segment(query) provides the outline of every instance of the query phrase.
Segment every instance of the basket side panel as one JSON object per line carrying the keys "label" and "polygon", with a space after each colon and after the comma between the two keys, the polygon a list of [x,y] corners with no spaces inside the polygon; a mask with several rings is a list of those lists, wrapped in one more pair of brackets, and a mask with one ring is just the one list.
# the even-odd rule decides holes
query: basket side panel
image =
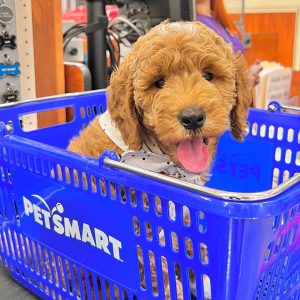
{"label": "basket side panel", "polygon": [[249,133],[243,144],[233,140],[229,133],[225,133],[218,145],[218,150],[214,166],[212,172],[212,177],[207,186],[230,191],[245,192],[256,192],[266,190],[276,186],[300,172],[300,153],[299,149],[300,141],[300,115],[284,113],[272,113],[268,111],[251,109],[249,116]]}
{"label": "basket side panel", "polygon": [[[72,267],[63,264],[61,268],[67,273],[67,280],[73,287],[72,293],[79,288],[81,295],[89,292],[84,282],[92,280],[95,289],[96,284],[113,290],[117,288],[127,294],[124,299],[130,296],[140,299],[152,299],[169,294],[172,298],[187,299],[195,294],[200,300],[209,295],[222,299],[219,295],[229,295],[235,288],[229,289],[227,279],[235,276],[239,269],[233,265],[229,278],[227,270],[230,229],[230,219],[205,212],[205,203],[198,210],[187,204],[191,194],[183,190],[179,193],[169,188],[165,191],[157,182],[147,183],[141,177],[139,182],[117,174],[114,170],[101,166],[94,160],[80,159],[67,161],[68,153],[63,157],[39,143],[36,149],[35,144],[27,145],[28,140],[2,139],[2,144],[6,149],[2,158],[9,169],[11,197],[6,198],[3,202],[12,210],[12,214],[8,215],[7,222],[9,229],[19,240],[14,257],[10,259],[18,269],[12,268],[15,277],[26,286],[36,291],[37,287],[47,297],[53,293],[65,294],[62,284],[55,288],[55,279],[57,271],[51,267],[54,263],[59,266],[58,260],[67,260],[76,269],[67,271]],[[18,253],[24,251],[24,260],[18,263]],[[9,236],[2,222],[2,238]],[[24,279],[21,271],[23,267],[27,270]],[[35,264],[34,256],[41,251]],[[47,279],[47,285],[43,281],[44,272]],[[80,283],[81,272],[85,279]],[[5,254],[12,250],[4,248]],[[238,282],[232,281],[231,288]],[[191,201],[197,200],[194,194]]]}
{"label": "basket side panel", "polygon": [[[14,133],[19,136],[50,145],[62,148],[66,148],[70,140],[73,136],[78,134],[80,130],[86,126],[96,115],[103,113],[106,109],[106,92],[101,92],[87,93],[76,95],[70,95],[39,100],[31,102],[4,107],[0,107],[0,120],[6,124],[9,122],[13,125]],[[73,110],[72,111],[73,118],[65,123],[55,125],[30,131],[24,131],[22,125],[22,116],[30,114],[54,110],[57,109]]]}

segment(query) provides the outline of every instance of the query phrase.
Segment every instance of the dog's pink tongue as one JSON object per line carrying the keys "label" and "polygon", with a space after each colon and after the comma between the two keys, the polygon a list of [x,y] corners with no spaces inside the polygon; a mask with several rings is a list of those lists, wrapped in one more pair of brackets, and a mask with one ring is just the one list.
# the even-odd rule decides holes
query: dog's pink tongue
{"label": "dog's pink tongue", "polygon": [[207,145],[203,141],[203,139],[199,137],[200,138],[195,138],[191,140],[189,139],[182,141],[179,145],[177,151],[177,156],[180,162],[185,169],[190,172],[195,173],[199,173],[207,169],[209,164],[209,153]]}

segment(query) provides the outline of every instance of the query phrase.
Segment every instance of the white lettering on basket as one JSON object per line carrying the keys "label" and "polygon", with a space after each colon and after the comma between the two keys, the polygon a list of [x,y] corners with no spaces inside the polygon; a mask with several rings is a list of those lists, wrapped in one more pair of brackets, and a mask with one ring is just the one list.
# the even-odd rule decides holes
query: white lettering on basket
{"label": "white lettering on basket", "polygon": [[80,224],[77,220],[62,216],[64,209],[63,205],[61,203],[57,203],[53,209],[51,210],[44,199],[37,195],[31,195],[41,201],[47,209],[44,209],[30,201],[27,197],[23,196],[24,207],[26,216],[32,216],[34,221],[41,226],[45,227],[46,229],[55,231],[56,233],[88,244],[99,249],[107,254],[112,256],[119,261],[123,262],[120,255],[120,251],[122,248],[122,243],[115,238],[107,234],[103,231],[97,228],[91,228],[90,224],[84,223]]}

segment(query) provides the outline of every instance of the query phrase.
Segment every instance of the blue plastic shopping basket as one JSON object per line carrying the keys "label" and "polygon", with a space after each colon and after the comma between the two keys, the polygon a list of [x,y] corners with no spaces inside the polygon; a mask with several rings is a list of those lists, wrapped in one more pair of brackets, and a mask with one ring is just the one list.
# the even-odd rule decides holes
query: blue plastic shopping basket
{"label": "blue plastic shopping basket", "polygon": [[[121,164],[114,153],[107,151],[98,160],[65,151],[69,139],[94,117],[106,110],[106,97],[103,91],[81,94],[14,104],[0,109],[0,258],[15,279],[41,297],[51,299],[165,299],[164,281],[168,280],[171,299],[195,299],[191,292],[191,276],[196,277],[196,299],[201,300],[210,293],[213,300],[300,299],[300,174],[300,119],[299,115],[280,111],[280,106],[273,105],[273,112],[252,109],[249,118],[249,134],[244,143],[234,142],[228,133],[221,138],[212,178],[207,187],[200,187],[168,177]],[[74,108],[74,119],[67,123],[37,130],[25,132],[20,124],[24,115],[58,108]],[[183,289],[182,295],[177,295],[175,278],[181,281]],[[167,265],[168,277],[163,279],[162,263]],[[143,272],[138,261],[138,250],[142,253]],[[152,279],[157,281],[158,291],[152,289]],[[158,237],[162,231],[165,238],[163,242]],[[150,257],[154,258],[155,267],[150,265]],[[210,286],[202,283],[204,279],[210,281]],[[187,244],[192,245],[192,251],[187,251]],[[206,260],[201,254],[204,248],[206,252]],[[178,241],[178,249],[173,244],[174,239]],[[183,211],[189,216],[183,220]]]}

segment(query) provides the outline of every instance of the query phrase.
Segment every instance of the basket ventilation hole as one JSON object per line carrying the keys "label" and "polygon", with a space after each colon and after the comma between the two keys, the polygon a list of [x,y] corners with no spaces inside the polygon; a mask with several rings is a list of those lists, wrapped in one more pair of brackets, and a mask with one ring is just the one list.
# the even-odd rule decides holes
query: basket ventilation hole
{"label": "basket ventilation hole", "polygon": [[288,244],[288,243],[290,239],[290,237],[291,231],[289,230],[285,235],[283,240],[282,249],[285,249]]}
{"label": "basket ventilation hole", "polygon": [[62,181],[63,177],[62,174],[62,170],[60,164],[57,164],[56,168],[57,166],[57,173],[59,181]]}
{"label": "basket ventilation hole", "polygon": [[155,196],[155,211],[157,216],[161,216],[162,215],[162,211],[161,200],[158,196]]}
{"label": "basket ventilation hole", "polygon": [[166,243],[165,242],[165,235],[164,230],[163,228],[159,226],[158,229],[159,244],[164,247]]}
{"label": "basket ventilation hole", "polygon": [[86,115],[85,116],[85,111],[84,107],[81,107],[80,110],[80,115],[82,119],[84,119]]}
{"label": "basket ventilation hole", "polygon": [[274,136],[275,129],[273,125],[272,124],[269,128],[268,136],[271,140],[272,138],[273,140]]}
{"label": "basket ventilation hole", "polygon": [[279,127],[277,133],[277,138],[279,141],[283,140],[284,129],[281,127]]}
{"label": "basket ventilation hole", "polygon": [[170,220],[175,221],[176,219],[176,208],[174,202],[170,201],[169,201],[168,205],[169,211],[169,216]]}
{"label": "basket ventilation hole", "polygon": [[10,229],[8,229],[8,234],[9,242],[12,254],[12,256],[15,260],[16,257],[14,248],[14,244],[12,239],[12,235]]}
{"label": "basket ventilation hole", "polygon": [[274,252],[274,256],[277,255],[280,249],[282,240],[282,236],[278,236],[280,237],[277,239],[275,248]]}
{"label": "basket ventilation hole", "polygon": [[284,260],[284,267],[287,267],[289,260],[289,255],[287,255]]}
{"label": "basket ventilation hole", "polygon": [[4,250],[4,246],[2,242],[2,236],[0,232],[0,248],[1,252],[2,252],[6,251]]}
{"label": "basket ventilation hole", "polygon": [[106,194],[106,183],[104,179],[102,177],[99,182],[101,190],[101,193],[104,197]]}
{"label": "basket ventilation hole", "polygon": [[[123,290],[123,299],[128,299],[128,294],[126,290],[124,288]],[[102,299],[101,298],[101,300],[102,300]]]}
{"label": "basket ventilation hole", "polygon": [[110,187],[110,194],[112,199],[116,199],[116,184],[113,182],[111,182],[109,183]]}
{"label": "basket ventilation hole", "polygon": [[94,116],[96,116],[98,113],[96,105],[95,106],[94,104],[93,109]]}
{"label": "basket ventilation hole", "polygon": [[71,278],[72,279],[72,277],[69,263],[67,259],[65,259],[65,262],[66,272],[69,280],[68,281],[70,288],[70,292],[73,296],[75,292],[73,284],[74,284],[74,281],[69,279]]}
{"label": "basket ventilation hole", "polygon": [[[18,260],[21,264],[22,261],[21,260],[21,253],[20,246],[18,240],[17,234],[14,230],[14,237],[16,248],[18,259]],[[1,237],[0,240],[0,249],[2,249],[1,241]]]}
{"label": "basket ventilation hole", "polygon": [[299,150],[296,154],[295,162],[296,166],[300,166],[300,152]]}
{"label": "basket ventilation hole", "polygon": [[113,288],[115,300],[120,300],[120,294],[118,286],[115,284],[114,283]]}
{"label": "basket ventilation hole", "polygon": [[43,257],[43,251],[41,246],[39,245],[37,245],[38,256],[39,262],[40,260],[41,272],[44,279],[45,279],[47,275],[46,273],[44,260]]}
{"label": "basket ventilation hole", "polygon": [[12,184],[12,175],[10,170],[8,168],[7,171],[7,175],[9,184]]}
{"label": "basket ventilation hole", "polygon": [[288,142],[292,142],[294,138],[294,130],[293,129],[289,129],[288,131],[288,135],[287,138]]}
{"label": "basket ventilation hole", "polygon": [[125,204],[127,202],[126,193],[126,189],[124,185],[120,185],[120,199],[123,204]]}
{"label": "basket ventilation hole", "polygon": [[273,173],[273,179],[272,186],[273,188],[277,186],[278,186],[280,172],[278,168],[274,168]]}
{"label": "basket ventilation hole", "polygon": [[63,264],[63,262],[60,256],[58,254],[57,258],[59,271],[63,289],[65,291],[67,290],[66,283],[67,278],[66,277],[64,273]]}
{"label": "basket ventilation hole", "polygon": [[95,176],[91,175],[90,180],[90,185],[92,189],[92,191],[96,193],[97,191],[97,187],[96,180]]}
{"label": "basket ventilation hole", "polygon": [[101,280],[99,276],[96,276],[96,284],[97,288],[96,286],[98,292],[100,296],[100,299],[103,299],[103,292]]}
{"label": "basket ventilation hole", "polygon": [[48,295],[50,294],[49,289],[50,288],[46,285],[44,290],[47,296]]}
{"label": "basket ventilation hole", "polygon": [[70,171],[68,167],[65,167],[65,173],[66,181],[67,183],[71,183],[71,180]]}
{"label": "basket ventilation hole", "polygon": [[265,262],[266,264],[269,260],[271,256],[272,251],[274,244],[274,242],[271,242],[268,247],[266,251],[265,260]]}
{"label": "basket ventilation hole", "polygon": [[5,175],[4,170],[2,166],[0,166],[1,177],[2,181],[5,181]]}
{"label": "basket ventilation hole", "polygon": [[106,280],[105,281],[106,298],[109,299],[113,299],[111,297],[110,286],[108,281]]}
{"label": "basket ventilation hole", "polygon": [[140,279],[140,284],[141,288],[145,290],[146,289],[146,285],[145,274],[144,265],[143,252],[140,246],[138,244],[137,246],[138,262],[139,267]]}
{"label": "basket ventilation hole", "polygon": [[199,219],[202,220],[205,218],[205,215],[203,211],[200,211],[199,214]]}
{"label": "basket ventilation hole", "polygon": [[209,276],[208,277],[205,273],[202,277],[203,286],[203,290],[204,296],[203,294],[203,299],[211,299],[211,284]]}
{"label": "basket ventilation hole", "polygon": [[73,262],[72,264],[72,270],[74,277],[76,291],[75,291],[76,293],[78,298],[81,299],[82,299],[80,291],[79,283],[78,279],[79,279],[78,277],[76,265]]}
{"label": "basket ventilation hole", "polygon": [[266,125],[264,124],[262,124],[260,128],[260,135],[261,137],[265,137],[266,135]]}
{"label": "basket ventilation hole", "polygon": [[257,135],[258,129],[258,124],[257,123],[253,123],[252,128],[252,135],[255,136]]}
{"label": "basket ventilation hole", "polygon": [[174,263],[175,271],[175,275],[176,285],[177,295],[178,299],[183,299],[182,281],[182,279],[181,269],[180,265],[176,262]]}
{"label": "basket ventilation hole", "polygon": [[148,211],[149,209],[149,200],[148,195],[144,192],[142,193],[142,197],[143,207],[145,211]]}
{"label": "basket ventilation hole", "polygon": [[289,212],[284,212],[286,213],[283,213],[281,217],[281,221],[280,225],[283,226],[287,223],[288,219]]}
{"label": "basket ventilation hole", "polygon": [[171,233],[172,247],[174,252],[178,252],[179,251],[178,238],[176,233],[174,232]]}
{"label": "basket ventilation hole", "polygon": [[295,207],[291,209],[290,216],[290,220],[291,222],[294,218],[296,213],[296,207]]}
{"label": "basket ventilation hole", "polygon": [[42,271],[40,268],[39,263],[39,259],[37,251],[37,247],[32,239],[32,247],[33,255],[35,263],[36,271],[37,269],[37,274],[40,275]]}
{"label": "basket ventilation hole", "polygon": [[137,206],[137,199],[135,189],[131,188],[130,190],[131,204],[134,208],[135,207]]}
{"label": "basket ventilation hole", "polygon": [[73,182],[75,187],[78,187],[79,185],[79,178],[78,173],[76,169],[74,169],[73,172]]}
{"label": "basket ventilation hole", "polygon": [[188,258],[193,258],[193,244],[191,239],[187,237],[185,239],[185,246],[186,254]]}
{"label": "basket ventilation hole", "polygon": [[89,105],[87,108],[87,116],[90,117],[91,117],[91,108]]}
{"label": "basket ventilation hole", "polygon": [[152,233],[152,229],[150,223],[146,221],[145,223],[146,229],[146,236],[149,241],[152,241],[153,238]]}
{"label": "basket ventilation hole", "polygon": [[190,292],[193,297],[197,299],[197,289],[195,273],[192,269],[188,269],[189,283]]}
{"label": "basket ventilation hole", "polygon": [[[86,283],[86,285],[89,291],[90,291],[91,297],[92,300],[96,300],[96,296],[95,296],[98,292],[95,287],[92,273],[91,272],[87,272],[86,276],[85,277],[87,278]],[[88,300],[88,297],[87,298]]]}
{"label": "basket ventilation hole", "polygon": [[[15,214],[17,222],[17,223],[20,227],[20,216],[18,210],[17,204],[15,199],[13,200],[14,204]],[[1,212],[0,214],[1,216]]]}
{"label": "basket ventilation hole", "polygon": [[190,211],[188,207],[187,206],[183,206],[183,210],[182,211],[183,215],[183,219],[184,225],[188,226],[187,227],[191,226],[191,222]]}
{"label": "basket ventilation hole", "polygon": [[198,224],[199,232],[201,233],[205,233],[207,229],[206,221],[205,217],[205,213],[202,211],[199,212],[198,220]]}
{"label": "basket ventilation hole", "polygon": [[166,299],[170,299],[170,286],[169,275],[167,259],[163,256],[161,258],[162,271],[164,284],[164,290],[166,297]]}
{"label": "basket ventilation hole", "polygon": [[155,258],[153,252],[149,250],[149,255],[150,267],[151,273],[152,289],[154,296],[158,296],[158,285],[157,280],[156,267]]}
{"label": "basket ventilation hole", "polygon": [[23,254],[24,262],[24,263],[27,268],[28,264],[27,259],[27,255],[25,249],[25,244],[22,234],[19,234],[20,238],[21,249]]}
{"label": "basket ventilation hole", "polygon": [[288,180],[290,176],[290,174],[288,170],[285,170],[283,173],[283,180],[284,182]]}
{"label": "basket ventilation hole", "polygon": [[31,252],[29,240],[26,236],[25,238],[25,247],[27,250],[29,261],[31,270],[34,271],[33,259],[32,258],[33,256]]}
{"label": "basket ventilation hole", "polygon": [[275,151],[275,159],[278,163],[281,159],[281,154],[282,152],[280,147],[277,147]]}
{"label": "basket ventilation hole", "polygon": [[[44,254],[45,260],[44,258],[45,265],[46,271],[47,269],[48,277],[50,282],[53,283],[53,279],[52,275],[51,264],[48,253],[46,248],[44,248]],[[31,257],[30,253],[29,256],[30,257]],[[31,261],[30,259],[29,261]]]}
{"label": "basket ventilation hole", "polygon": [[296,224],[293,229],[292,232],[289,243],[291,245],[295,240],[296,235],[298,230],[298,224]]}
{"label": "basket ventilation hole", "polygon": [[288,164],[292,163],[291,162],[292,151],[289,149],[287,149],[285,155],[285,162]]}
{"label": "basket ventilation hole", "polygon": [[133,220],[134,229],[134,233],[136,236],[140,236],[140,226],[139,221],[137,217],[134,217]]}
{"label": "basket ventilation hole", "polygon": [[207,265],[209,262],[208,248],[207,247],[204,243],[200,243],[200,258],[201,262],[203,265]]}
{"label": "basket ventilation hole", "polygon": [[53,252],[50,252],[50,256],[52,261],[51,264],[52,267],[54,272],[54,280],[56,285],[59,286],[59,277],[58,272],[59,274],[55,259],[54,254]]}
{"label": "basket ventilation hole", "polygon": [[86,191],[88,188],[88,181],[87,176],[85,172],[82,172],[82,181],[83,187]]}

